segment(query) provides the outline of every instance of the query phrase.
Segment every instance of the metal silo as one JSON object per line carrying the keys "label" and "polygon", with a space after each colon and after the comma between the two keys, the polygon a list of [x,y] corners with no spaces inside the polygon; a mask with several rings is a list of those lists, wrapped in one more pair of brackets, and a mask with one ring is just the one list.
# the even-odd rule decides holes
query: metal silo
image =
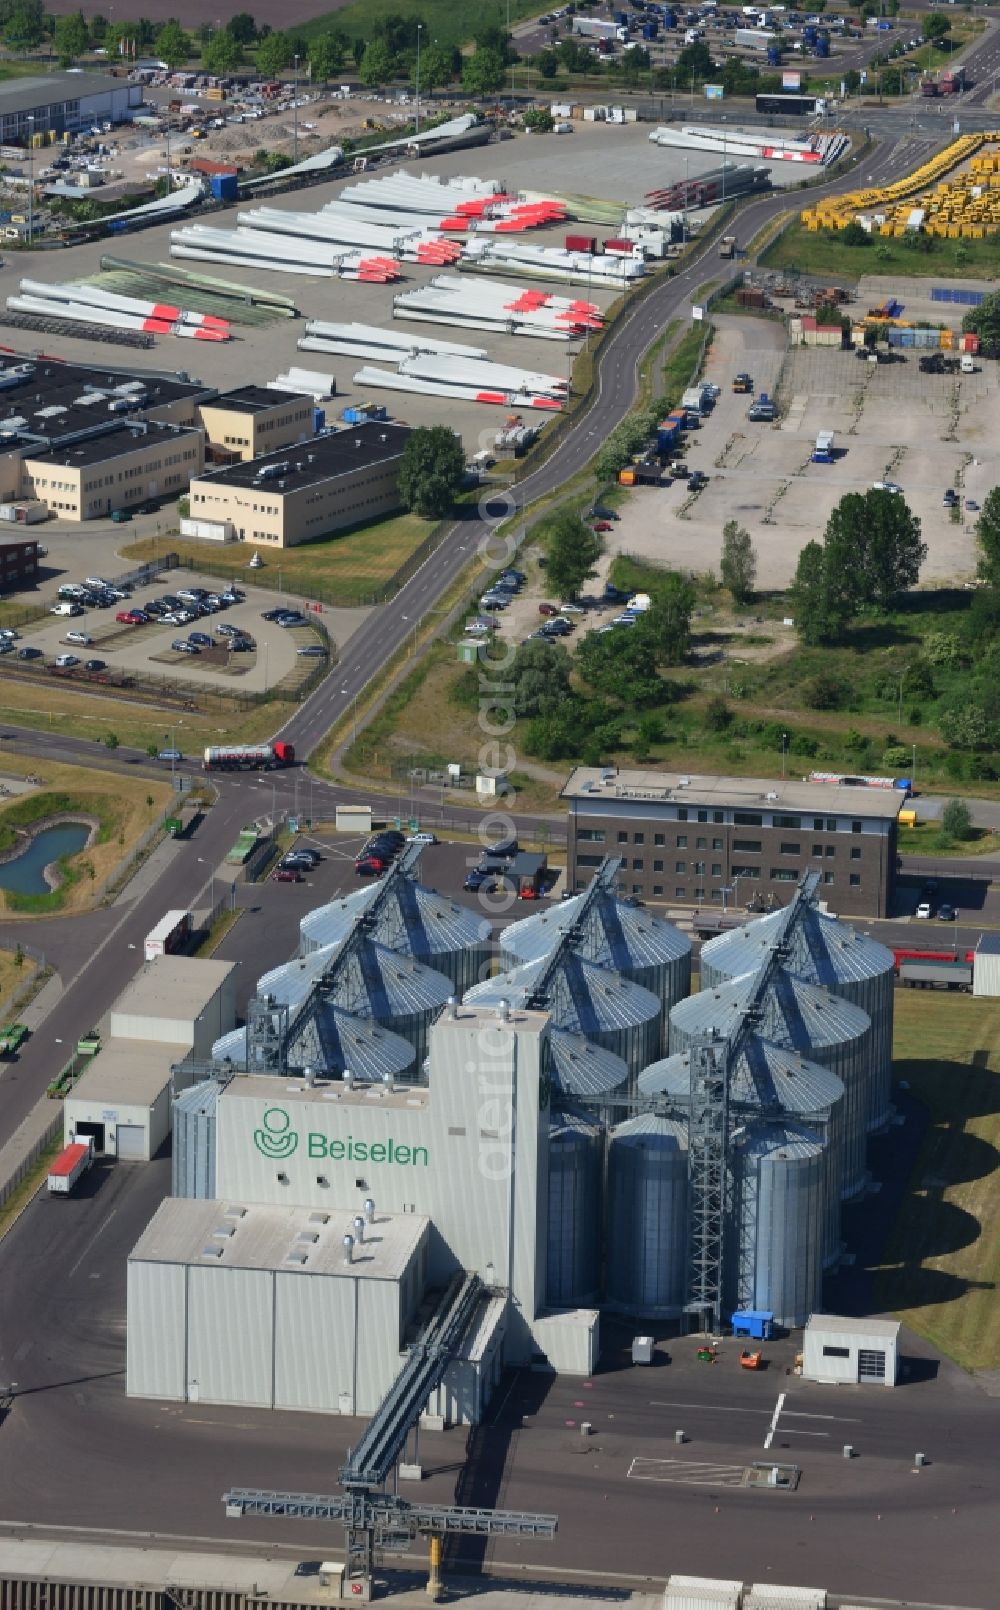
{"label": "metal silo", "polygon": [[[844,1166],[842,1196],[852,1197],[864,1186],[867,1121],[867,1097],[871,1026],[867,1015],[859,1008],[779,967],[765,995],[754,1029],[761,1036],[833,1071],[844,1086],[843,1119]],[[748,974],[728,983],[703,991],[672,1009],[670,1024],[671,1051],[687,1050],[693,1040],[713,1031],[725,1039],[742,1022],[746,1005],[754,990],[755,974]]]}
{"label": "metal silo", "polygon": [[[757,1035],[747,1036],[731,1074],[729,1097],[731,1131],[747,1120],[801,1123],[815,1132],[824,1145],[825,1207],[823,1254],[825,1265],[835,1261],[841,1247],[840,1222],[844,1151],[844,1086],[839,1077],[828,1068]],[[639,1094],[665,1099],[679,1113],[687,1113],[690,1106],[690,1053],[681,1051],[645,1069],[638,1080]]]}
{"label": "metal silo", "polygon": [[824,1195],[824,1146],[815,1133],[802,1126],[787,1122],[752,1124],[734,1137],[732,1215],[728,1230],[730,1241],[731,1300],[734,1307],[771,1311],[779,1324],[789,1328],[802,1327],[821,1302]]}
{"label": "metal silo", "polygon": [[676,1315],[684,1308],[687,1269],[687,1135],[685,1122],[647,1114],[624,1122],[611,1131],[608,1150],[608,1207],[606,1257],[606,1290],[609,1305],[641,1315]]}
{"label": "metal silo", "polygon": [[504,1000],[521,1007],[531,1004],[550,1011],[555,1026],[581,1034],[625,1060],[633,1076],[656,1056],[660,1042],[660,1003],[651,992],[578,956],[574,951],[564,948],[555,961],[549,957],[496,975],[466,992],[464,999],[471,1004],[499,1005]]}
{"label": "metal silo", "polygon": [[687,936],[643,907],[615,898],[614,887],[603,884],[507,927],[500,935],[501,953],[507,965],[512,967],[544,958],[566,939],[580,956],[645,987],[661,1001],[664,1031],[670,1008],[690,993],[691,945]]}
{"label": "metal silo", "polygon": [[300,952],[304,956],[329,945],[343,943],[355,930],[361,917],[370,920],[369,938],[436,970],[450,979],[453,993],[460,995],[479,980],[490,953],[491,925],[487,917],[423,887],[409,877],[399,876],[383,892],[377,882],[308,913],[300,923]]}
{"label": "metal silo", "polygon": [[[789,967],[800,977],[856,1005],[868,1014],[872,1027],[867,1126],[870,1131],[884,1127],[890,1112],[891,1070],[894,994],[894,956],[885,946],[845,922],[820,912],[815,906],[806,906],[786,936]],[[768,956],[782,913],[771,913],[705,943],[700,956],[701,987],[706,989],[756,969]]]}
{"label": "metal silo", "polygon": [[565,1109],[553,1112],[549,1128],[546,1304],[551,1307],[576,1308],[596,1301],[600,1280],[601,1189],[603,1166],[603,1134],[601,1126],[575,1110]]}
{"label": "metal silo", "polygon": [[172,1121],[171,1196],[214,1200],[216,1169],[216,1113],[218,1097],[224,1085],[211,1078],[195,1083],[179,1094],[172,1102]]}
{"label": "metal silo", "polygon": [[553,1090],[564,1096],[575,1098],[591,1098],[626,1092],[630,1073],[627,1065],[619,1056],[579,1034],[553,1027],[549,1039]]}

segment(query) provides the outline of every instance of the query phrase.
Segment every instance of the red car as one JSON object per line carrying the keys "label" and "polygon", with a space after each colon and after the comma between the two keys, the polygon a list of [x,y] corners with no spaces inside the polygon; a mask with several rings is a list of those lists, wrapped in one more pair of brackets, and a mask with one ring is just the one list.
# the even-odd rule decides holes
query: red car
{"label": "red car", "polygon": [[280,867],[273,873],[273,880],[276,881],[297,883],[302,881],[301,873],[296,868],[288,867]]}
{"label": "red car", "polygon": [[134,625],[143,624],[147,622],[149,618],[144,611],[137,609],[132,609],[125,611],[121,611],[116,614],[116,622],[122,624],[130,624]]}
{"label": "red car", "polygon": [[364,857],[355,862],[355,875],[364,876],[380,876],[386,869],[386,863],[377,857]]}
{"label": "red car", "polygon": [[613,529],[612,522],[605,520],[600,520],[593,523],[592,529],[596,532],[601,533],[608,532]]}
{"label": "red car", "polygon": [[539,614],[546,617],[553,617],[558,615],[559,611],[557,607],[550,603],[541,603],[538,607]]}

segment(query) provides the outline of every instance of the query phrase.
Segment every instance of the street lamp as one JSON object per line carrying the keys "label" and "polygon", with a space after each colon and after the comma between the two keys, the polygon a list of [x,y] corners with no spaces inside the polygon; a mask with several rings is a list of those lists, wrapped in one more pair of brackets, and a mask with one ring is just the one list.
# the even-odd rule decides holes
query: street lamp
{"label": "street lamp", "polygon": [[787,732],[782,732],[782,779],[785,779],[786,773],[786,757],[788,740],[788,736]]}
{"label": "street lamp", "polygon": [[293,162],[298,163],[298,71],[300,56],[296,53],[293,59]]}
{"label": "street lamp", "polygon": [[422,23],[418,22],[416,30],[417,35],[416,44],[416,99],[415,122],[415,134],[419,136],[420,130],[420,58]]}
{"label": "street lamp", "polygon": [[29,163],[28,210],[28,240],[29,248],[33,243],[33,226],[34,218],[33,195],[33,141],[35,120],[34,115],[29,113],[26,120],[29,126],[28,151]]}

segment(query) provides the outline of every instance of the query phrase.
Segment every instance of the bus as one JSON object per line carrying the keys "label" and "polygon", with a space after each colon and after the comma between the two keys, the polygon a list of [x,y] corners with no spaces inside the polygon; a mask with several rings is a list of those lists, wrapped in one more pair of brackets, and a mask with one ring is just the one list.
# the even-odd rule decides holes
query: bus
{"label": "bus", "polygon": [[757,113],[772,115],[787,115],[801,117],[824,116],[827,109],[827,103],[824,97],[812,95],[776,93],[758,93],[755,102]]}

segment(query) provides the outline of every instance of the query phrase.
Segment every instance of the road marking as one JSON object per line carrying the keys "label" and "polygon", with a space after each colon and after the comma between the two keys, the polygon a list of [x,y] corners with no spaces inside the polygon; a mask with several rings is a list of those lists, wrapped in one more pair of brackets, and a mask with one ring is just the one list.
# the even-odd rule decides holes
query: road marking
{"label": "road marking", "polygon": [[71,1279],[92,1249],[98,1238],[108,1226],[117,1211],[115,1206],[109,1213],[90,1240],[76,1261],[68,1272],[67,1278]]}
{"label": "road marking", "polygon": [[770,1449],[772,1442],[775,1433],[785,1400],[786,1394],[781,1392],[778,1397],[769,1428],[764,1441],[764,1449]]}
{"label": "road marking", "polygon": [[749,1407],[745,1408],[725,1406],[714,1404],[704,1404],[658,1400],[650,1400],[650,1406],[698,1410],[710,1410],[714,1412],[724,1412],[738,1414],[768,1414],[769,1410]]}
{"label": "road marking", "polygon": [[637,1457],[632,1460],[627,1475],[628,1479],[674,1484],[743,1487],[746,1467],[741,1464],[716,1464],[711,1462]]}
{"label": "road marking", "polygon": [[785,1417],[806,1418],[841,1423],[862,1423],[861,1417],[840,1417],[829,1414],[818,1414],[805,1411],[796,1411],[784,1410]]}

